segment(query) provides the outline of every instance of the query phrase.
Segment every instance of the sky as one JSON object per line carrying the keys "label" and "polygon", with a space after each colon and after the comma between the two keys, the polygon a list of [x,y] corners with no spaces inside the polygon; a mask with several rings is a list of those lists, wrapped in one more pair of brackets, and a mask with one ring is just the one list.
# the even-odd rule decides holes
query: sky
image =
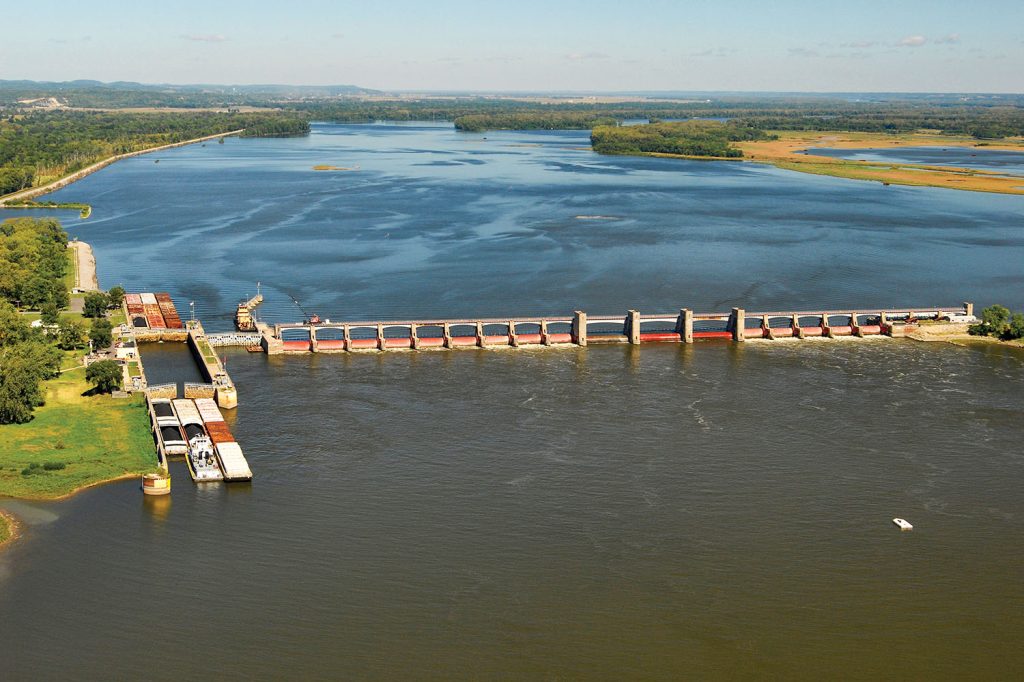
{"label": "sky", "polygon": [[721,0],[717,2],[569,0],[490,0],[285,1],[95,0],[77,2],[34,0],[18,5],[16,24],[4,26],[0,43],[0,79],[136,81],[148,83],[287,84],[351,84],[390,91],[431,90],[512,91],[602,91],[1024,92],[1024,1],[870,0]]}

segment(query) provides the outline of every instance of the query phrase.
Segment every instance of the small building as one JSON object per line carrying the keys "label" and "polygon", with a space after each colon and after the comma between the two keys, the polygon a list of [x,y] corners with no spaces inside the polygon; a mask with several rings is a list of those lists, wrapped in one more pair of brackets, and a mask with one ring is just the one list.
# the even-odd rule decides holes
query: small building
{"label": "small building", "polygon": [[137,357],[137,349],[134,341],[130,340],[125,340],[118,343],[115,348],[115,357],[119,360],[133,359]]}

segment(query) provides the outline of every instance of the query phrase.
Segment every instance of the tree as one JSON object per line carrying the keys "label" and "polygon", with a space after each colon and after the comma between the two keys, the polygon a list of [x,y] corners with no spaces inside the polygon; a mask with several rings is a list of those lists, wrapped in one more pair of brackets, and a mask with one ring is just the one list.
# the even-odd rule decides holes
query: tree
{"label": "tree", "polygon": [[90,292],[86,294],[84,301],[84,317],[96,318],[104,316],[109,303],[109,299],[106,293],[100,292]]}
{"label": "tree", "polygon": [[38,373],[40,379],[48,379],[57,377],[60,371],[63,354],[43,338],[39,337],[5,348],[0,353],[0,363],[6,366],[13,363],[20,363],[32,369]]}
{"label": "tree", "polygon": [[115,308],[120,307],[124,299],[125,291],[122,286],[117,285],[108,290],[107,294],[109,298],[109,305]]}
{"label": "tree", "polygon": [[80,320],[73,318],[60,320],[58,327],[57,336],[57,344],[60,349],[65,350],[74,350],[85,346],[87,335],[85,324]]}
{"label": "tree", "polygon": [[980,323],[969,328],[969,333],[976,335],[1002,336],[1006,332],[1009,327],[1011,315],[1010,311],[1006,307],[999,305],[993,305],[982,310]]}
{"label": "tree", "polygon": [[59,309],[68,308],[70,301],[69,291],[65,288],[63,281],[55,279],[50,282],[49,295],[48,301],[53,304]]}
{"label": "tree", "polygon": [[40,388],[41,376],[39,369],[33,366],[31,358],[24,354],[12,351],[26,344],[20,344],[12,348],[8,348],[0,359],[0,424],[23,423],[31,420],[33,407],[43,404],[43,396]]}
{"label": "tree", "polygon": [[1012,340],[1024,338],[1024,314],[1020,313],[1013,314],[1008,323],[1006,329],[1001,336],[1002,339],[1007,340]]}
{"label": "tree", "polygon": [[17,311],[10,303],[0,300],[0,347],[11,345],[22,342],[31,337],[32,331],[30,324]]}
{"label": "tree", "polygon": [[121,388],[123,375],[121,365],[117,362],[113,360],[103,360],[89,365],[86,370],[86,380],[94,385],[97,391],[101,393],[108,393]]}
{"label": "tree", "polygon": [[103,317],[93,319],[91,325],[89,333],[89,337],[92,342],[95,349],[110,347],[112,340],[112,324],[106,317]]}
{"label": "tree", "polygon": [[41,308],[41,319],[44,324],[51,325],[56,325],[59,321],[59,312],[57,307],[53,302],[44,304]]}
{"label": "tree", "polygon": [[0,377],[0,424],[23,423],[28,422],[32,417],[33,402],[32,397],[39,393],[38,378],[32,373],[22,368],[4,367]]}

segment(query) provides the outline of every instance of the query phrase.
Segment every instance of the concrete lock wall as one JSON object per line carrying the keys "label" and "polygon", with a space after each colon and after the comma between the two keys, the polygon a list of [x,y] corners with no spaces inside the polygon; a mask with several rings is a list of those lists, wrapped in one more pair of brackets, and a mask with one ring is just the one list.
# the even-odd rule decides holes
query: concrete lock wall
{"label": "concrete lock wall", "polygon": [[161,398],[168,399],[173,399],[177,398],[177,384],[160,384],[162,385],[150,386],[146,391],[146,395],[148,395],[150,399],[157,399]]}
{"label": "concrete lock wall", "polygon": [[213,384],[184,383],[184,397],[192,399],[201,398],[215,398],[217,389]]}

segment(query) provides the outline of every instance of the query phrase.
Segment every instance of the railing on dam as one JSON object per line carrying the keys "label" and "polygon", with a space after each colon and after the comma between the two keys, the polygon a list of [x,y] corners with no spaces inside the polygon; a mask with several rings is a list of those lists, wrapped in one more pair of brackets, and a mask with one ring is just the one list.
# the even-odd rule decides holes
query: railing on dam
{"label": "railing on dam", "polygon": [[626,315],[590,315],[580,310],[567,317],[489,318],[467,319],[330,322],[277,324],[272,330],[273,342],[265,345],[285,352],[380,351],[387,350],[474,347],[578,345],[606,343],[692,342],[703,339],[727,339],[737,342],[762,339],[887,335],[899,337],[921,320],[963,319],[973,317],[973,303],[967,302],[956,306],[942,306],[806,311],[749,312],[742,308],[734,308],[729,312],[698,313],[685,308],[673,313],[643,314],[631,309]]}

